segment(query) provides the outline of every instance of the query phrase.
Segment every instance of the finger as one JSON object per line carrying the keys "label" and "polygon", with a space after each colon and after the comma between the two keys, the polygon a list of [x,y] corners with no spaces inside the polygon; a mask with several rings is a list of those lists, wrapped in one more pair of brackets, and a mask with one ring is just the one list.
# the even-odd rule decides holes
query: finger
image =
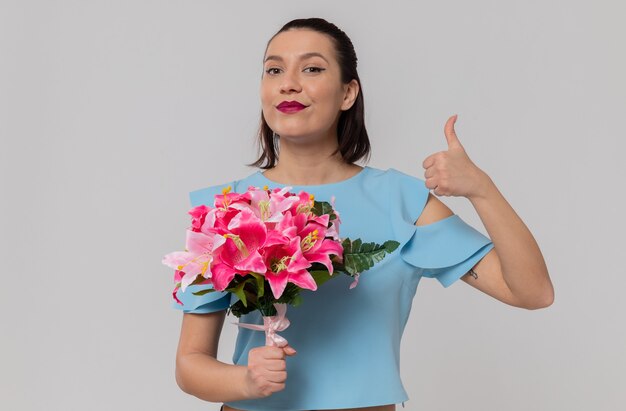
{"label": "finger", "polygon": [[274,383],[281,383],[286,381],[287,377],[287,372],[285,371],[269,371],[267,375],[267,381]]}
{"label": "finger", "polygon": [[441,188],[438,183],[434,183],[432,189],[432,193],[438,196],[440,196],[444,195]]}
{"label": "finger", "polygon": [[454,129],[454,125],[457,119],[458,115],[454,115],[448,119],[444,128],[444,132],[447,142],[449,150],[451,148],[463,147],[462,146]]}
{"label": "finger", "polygon": [[268,390],[272,392],[272,393],[277,392],[284,390],[285,386],[285,383],[283,382],[280,383],[268,382],[267,389],[268,387]]}
{"label": "finger", "polygon": [[422,167],[426,169],[432,166],[435,162],[435,154],[433,154],[424,159],[424,160],[422,164]]}
{"label": "finger", "polygon": [[435,178],[427,178],[425,181],[425,186],[430,190],[434,189],[436,188],[438,184]]}
{"label": "finger", "polygon": [[425,170],[424,175],[426,179],[433,177],[436,173],[435,167],[429,167],[429,168]]}
{"label": "finger", "polygon": [[270,346],[272,347],[267,347],[263,357],[266,359],[284,359],[285,357],[285,353],[283,349],[279,347],[278,347]]}
{"label": "finger", "polygon": [[265,368],[269,371],[276,372],[281,371],[285,371],[286,369],[286,361],[282,360],[271,360],[273,361],[269,361],[265,364]]}
{"label": "finger", "polygon": [[296,354],[297,353],[295,349],[294,348],[290,346],[287,346],[283,348],[283,349],[286,355],[292,356]]}

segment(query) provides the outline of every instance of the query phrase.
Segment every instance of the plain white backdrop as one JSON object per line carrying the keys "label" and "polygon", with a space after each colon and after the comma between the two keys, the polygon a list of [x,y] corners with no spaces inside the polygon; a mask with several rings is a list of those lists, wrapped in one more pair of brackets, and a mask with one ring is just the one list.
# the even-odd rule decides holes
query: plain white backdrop
{"label": "plain white backdrop", "polygon": [[[402,344],[402,377],[410,398],[406,410],[618,410],[626,405],[626,357],[624,239],[624,114],[626,110],[626,26],[622,23],[626,8],[621,1],[442,1],[438,2],[286,1],[0,1],[0,176],[2,184],[0,256],[4,265],[0,295],[0,408],[8,410],[216,410],[220,407],[183,393],[174,382],[174,363],[182,313],[171,308],[173,273],[159,262],[164,254],[183,247],[190,190],[245,177],[256,170],[243,165],[256,159],[254,141],[260,114],[259,89],[265,43],[283,24],[294,18],[323,17],[345,30],[355,44],[366,107],[366,122],[374,151],[369,166],[392,168],[423,178],[422,159],[447,147],[443,127],[449,115],[460,114],[455,128],[471,159],[489,174],[535,236],[545,256],[555,288],[556,300],[548,309],[529,311],[508,306],[460,281],[446,290],[431,278],[421,281]],[[484,228],[467,198],[442,198],[455,212],[484,233]],[[219,358],[230,363],[237,328],[229,317],[223,329]]]}

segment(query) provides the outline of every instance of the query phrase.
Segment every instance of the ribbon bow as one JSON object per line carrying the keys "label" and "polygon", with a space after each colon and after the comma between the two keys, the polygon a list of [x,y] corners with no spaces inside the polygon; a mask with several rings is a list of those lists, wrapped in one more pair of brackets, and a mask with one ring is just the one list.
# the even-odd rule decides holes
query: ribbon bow
{"label": "ribbon bow", "polygon": [[241,323],[236,323],[238,326],[254,330],[265,331],[266,339],[266,346],[272,346],[283,347],[287,345],[287,340],[283,337],[277,334],[277,332],[285,330],[290,325],[290,321],[286,317],[287,304],[273,304],[278,314],[273,316],[263,316],[264,325]]}

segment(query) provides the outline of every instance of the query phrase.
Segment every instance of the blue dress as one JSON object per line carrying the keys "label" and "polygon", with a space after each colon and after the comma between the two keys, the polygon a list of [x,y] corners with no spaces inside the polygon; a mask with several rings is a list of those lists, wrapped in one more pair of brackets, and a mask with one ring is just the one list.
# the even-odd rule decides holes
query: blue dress
{"label": "blue dress", "polygon": [[[290,185],[293,192],[305,191],[314,194],[316,201],[330,201],[333,196],[341,219],[339,234],[342,239],[347,237],[381,244],[387,240],[397,240],[400,246],[369,270],[361,274],[358,286],[349,290],[352,279],[344,274],[325,283],[316,291],[302,290],[303,303],[297,307],[288,307],[287,317],[292,324],[281,334],[298,353],[287,359],[287,379],[285,389],[266,398],[227,402],[232,407],[244,410],[263,411],[285,411],[364,407],[405,402],[409,398],[400,379],[400,343],[418,284],[423,277],[434,278],[447,288],[470,270],[494,246],[490,239],[454,215],[424,226],[414,225],[426,203],[429,192],[423,180],[391,168],[384,170],[366,166],[358,174],[340,182],[318,185]],[[238,298],[226,292],[215,292],[196,297],[192,293],[208,285],[195,285],[176,295],[185,305],[173,303],[173,307],[189,313],[208,313],[225,309]],[[203,204],[213,206],[213,197],[229,184],[234,192],[245,192],[249,186],[274,188],[288,186],[268,180],[260,170],[242,179],[193,191],[190,196],[192,206]],[[233,359],[233,364],[246,365],[249,349],[265,345],[264,333],[239,327]],[[242,323],[264,324],[257,311],[240,317]]]}

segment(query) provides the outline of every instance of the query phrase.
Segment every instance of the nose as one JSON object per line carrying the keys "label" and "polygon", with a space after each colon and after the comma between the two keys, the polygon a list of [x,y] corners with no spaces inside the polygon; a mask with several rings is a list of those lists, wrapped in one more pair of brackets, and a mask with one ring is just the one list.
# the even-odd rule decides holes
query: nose
{"label": "nose", "polygon": [[299,80],[298,75],[291,70],[286,70],[282,76],[281,80],[280,89],[282,93],[301,92],[301,86]]}

